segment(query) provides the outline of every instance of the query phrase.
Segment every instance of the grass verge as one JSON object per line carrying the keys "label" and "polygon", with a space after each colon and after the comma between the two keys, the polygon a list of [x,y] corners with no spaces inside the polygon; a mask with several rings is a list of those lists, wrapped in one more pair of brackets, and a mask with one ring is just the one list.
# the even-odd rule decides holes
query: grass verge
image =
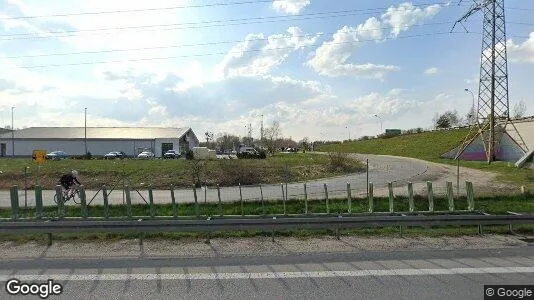
{"label": "grass verge", "polygon": [[[505,214],[509,211],[529,213],[534,213],[534,198],[524,198],[516,196],[480,197],[475,202],[475,209],[492,214]],[[241,215],[242,211],[246,215],[267,215],[284,214],[284,201],[266,201],[263,206],[257,202],[249,202],[243,203],[243,211],[239,202],[229,203],[222,203],[223,215]],[[415,227],[403,228],[403,235],[412,236],[424,236],[437,237],[445,235],[450,236],[473,235],[478,233],[478,228],[474,226],[449,226],[447,227],[433,227],[427,228]],[[77,234],[55,234],[53,239],[62,240],[78,240],[85,241],[112,240],[138,238],[140,234],[106,233],[90,233]],[[346,229],[342,231],[342,235],[371,236],[396,236],[400,234],[399,228],[389,228],[365,229]],[[197,239],[206,238],[206,233],[168,232],[145,233],[144,238],[165,239]],[[275,236],[314,237],[335,234],[330,230],[294,230],[290,231],[276,231]],[[230,232],[211,232],[209,237],[247,237],[270,236],[272,231],[234,231]],[[14,235],[2,234],[0,240],[19,242],[36,241],[45,242],[46,236],[42,234]],[[200,217],[218,216],[220,212],[218,203],[199,203],[198,209]],[[301,200],[291,200],[286,202],[286,214],[303,214],[305,210],[305,203]],[[345,213],[348,208],[347,199],[330,199],[329,204],[331,214]],[[196,205],[187,203],[177,205],[177,215],[182,216],[196,216]],[[324,200],[313,200],[308,202],[308,208],[310,213],[326,213],[326,204]],[[352,199],[352,211],[356,213],[367,212],[368,208],[367,199]],[[155,214],[159,216],[173,216],[172,205],[154,205]],[[385,198],[375,198],[375,212],[389,212],[389,200]],[[149,205],[132,205],[132,211],[134,216],[149,216]],[[484,226],[484,233],[504,234],[508,232],[508,226]],[[110,206],[109,213],[112,217],[124,217],[127,209],[122,205]],[[408,200],[398,196],[395,201],[395,211],[408,211]],[[417,211],[426,211],[428,207],[428,199],[421,197],[416,197],[414,202]],[[513,226],[515,232],[521,234],[534,234],[534,225]],[[435,210],[444,211],[448,209],[448,201],[443,198],[435,198]],[[89,217],[103,217],[103,206],[90,206],[89,211]],[[66,207],[66,215],[70,217],[81,217],[81,207]],[[57,217],[57,207],[45,207],[44,216],[49,217]],[[466,198],[455,201],[455,207],[458,211],[467,209]],[[11,215],[11,209],[0,209],[0,217],[8,219]],[[21,210],[21,217],[34,217],[34,210]]]}
{"label": "grass verge", "polygon": [[[420,159],[438,163],[456,165],[458,161],[440,158],[442,154],[454,148],[462,143],[468,134],[469,130],[465,128],[460,129],[446,130],[403,135],[390,138],[355,141],[337,144],[322,145],[317,147],[317,151],[371,154],[400,156]],[[513,164],[506,162],[495,162],[489,165],[487,162],[471,161],[460,161],[460,166],[498,173],[497,180],[518,186],[524,185],[530,190],[534,190],[534,171],[531,169],[518,169]]]}
{"label": "grass verge", "polygon": [[37,165],[33,164],[30,159],[0,159],[0,189],[6,189],[14,185],[21,187],[25,185],[24,168],[28,166],[27,185],[30,189],[39,182],[45,189],[52,189],[57,183],[61,175],[75,169],[79,171],[81,182],[89,189],[97,189],[105,184],[109,186],[118,186],[127,183],[132,186],[151,185],[155,188],[167,188],[172,184],[177,187],[189,187],[197,181],[211,185],[219,184],[223,186],[227,185],[269,183],[278,183],[284,180],[286,164],[287,164],[289,181],[303,181],[341,175],[356,172],[363,169],[363,164],[353,159],[348,160],[345,169],[331,167],[330,157],[303,153],[294,153],[288,154],[280,153],[266,159],[243,159],[203,161],[191,161],[179,159],[173,160],[137,160],[133,159],[117,160],[76,160],[48,161],[40,168],[38,176]]}

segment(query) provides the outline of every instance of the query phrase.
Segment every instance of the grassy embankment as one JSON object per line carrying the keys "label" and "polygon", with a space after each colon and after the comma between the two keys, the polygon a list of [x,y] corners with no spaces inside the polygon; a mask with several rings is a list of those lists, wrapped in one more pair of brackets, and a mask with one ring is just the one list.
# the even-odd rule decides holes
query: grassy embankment
{"label": "grassy embankment", "polygon": [[[505,214],[509,211],[520,212],[534,212],[534,202],[530,199],[509,196],[511,197],[488,197],[477,199],[475,205],[477,210],[492,214]],[[268,215],[283,214],[283,201],[266,201],[263,206],[257,202],[245,202],[242,211],[240,202],[228,203],[223,203],[222,210],[224,215]],[[473,226],[421,228],[417,227],[408,228],[403,230],[404,235],[427,236],[448,236],[477,234],[477,230]],[[137,234],[124,234],[97,233],[93,234],[61,234],[55,235],[55,239],[64,240],[96,240],[105,239],[136,238]],[[344,230],[344,234],[369,235],[398,235],[398,229],[393,228]],[[199,216],[203,218],[210,216],[218,217],[221,212],[218,203],[200,203],[198,208]],[[236,232],[212,233],[212,237],[231,237],[262,236],[271,234],[270,232],[254,231],[234,231]],[[44,235],[31,234],[18,236],[12,235],[0,235],[0,240],[9,240],[22,242],[30,240],[44,241]],[[145,237],[160,238],[179,238],[188,237],[199,238],[204,234],[190,233],[150,233]],[[285,232],[277,232],[276,235],[311,236],[330,234],[330,231],[318,230],[297,230]],[[335,214],[347,212],[347,199],[331,199],[329,203],[330,213]],[[292,200],[286,202],[286,214],[303,214],[305,209],[304,201]],[[193,217],[197,215],[195,204],[177,204],[177,215],[181,217]],[[309,213],[326,213],[325,201],[315,200],[308,203]],[[366,199],[352,199],[352,212],[357,213],[366,212],[368,208]],[[173,216],[172,205],[155,205],[155,216]],[[149,216],[149,205],[132,205],[132,212],[134,216]],[[375,198],[375,212],[388,212],[388,198]],[[125,207],[121,205],[110,206],[109,217],[124,217],[126,213]],[[406,198],[398,197],[395,201],[395,211],[404,212],[408,210],[408,202]],[[484,228],[484,233],[507,233],[507,226],[488,226]],[[415,202],[416,210],[423,211],[428,209],[427,199],[422,197],[416,197]],[[88,211],[90,217],[103,217],[103,206],[91,206]],[[534,233],[534,226],[526,225],[524,226],[514,226],[514,232],[528,234]],[[447,200],[439,197],[435,202],[435,210],[444,211],[448,209]],[[79,206],[67,207],[66,215],[72,217],[81,217],[81,210]],[[467,207],[465,198],[455,201],[455,210],[465,210]],[[53,217],[57,215],[57,207],[45,207],[44,216]],[[21,210],[21,217],[34,217],[34,210]],[[0,209],[0,217],[9,218],[12,212],[8,209]]]}
{"label": "grassy embankment", "polygon": [[286,163],[289,171],[289,181],[304,181],[356,172],[363,169],[363,165],[355,160],[349,160],[345,162],[344,168],[338,168],[332,165],[329,157],[304,153],[286,154],[280,154],[264,159],[244,159],[220,160],[196,162],[179,159],[175,160],[137,160],[133,159],[117,160],[77,160],[47,161],[41,168],[37,177],[37,166],[28,159],[0,159],[0,189],[7,189],[13,185],[24,186],[24,168],[29,166],[27,187],[31,188],[39,182],[46,189],[53,188],[61,175],[75,169],[79,171],[81,181],[88,189],[99,188],[105,184],[109,186],[122,186],[123,180],[133,186],[144,186],[151,185],[155,188],[167,188],[172,184],[177,187],[190,187],[194,182],[194,178],[198,173],[200,181],[209,185],[221,184],[221,186],[242,184],[277,183],[284,181]]}
{"label": "grassy embankment", "polygon": [[[440,155],[454,148],[463,142],[468,133],[468,129],[456,129],[398,136],[386,139],[376,139],[361,141],[356,141],[340,144],[335,144],[325,145],[318,147],[317,151],[334,152],[361,153],[370,154],[391,155],[409,157],[440,163],[456,165],[456,160],[440,158]],[[460,166],[498,173],[498,180],[519,186],[524,185],[530,190],[534,190],[534,171],[531,169],[518,169],[512,164],[505,162],[496,162],[489,164],[487,162],[467,161],[460,161]]]}

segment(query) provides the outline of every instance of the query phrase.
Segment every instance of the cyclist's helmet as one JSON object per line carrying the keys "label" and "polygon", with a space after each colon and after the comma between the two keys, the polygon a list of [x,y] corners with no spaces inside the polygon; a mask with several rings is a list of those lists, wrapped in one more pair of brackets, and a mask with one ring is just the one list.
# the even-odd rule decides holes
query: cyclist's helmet
{"label": "cyclist's helmet", "polygon": [[77,177],[78,176],[78,172],[76,170],[72,170],[71,173],[74,177]]}

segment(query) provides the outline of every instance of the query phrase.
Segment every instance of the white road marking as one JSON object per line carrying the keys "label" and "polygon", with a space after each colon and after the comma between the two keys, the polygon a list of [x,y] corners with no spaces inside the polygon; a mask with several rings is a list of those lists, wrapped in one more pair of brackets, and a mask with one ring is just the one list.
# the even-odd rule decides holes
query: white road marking
{"label": "white road marking", "polygon": [[343,271],[317,271],[295,272],[272,272],[250,273],[235,272],[221,273],[172,273],[156,274],[152,273],[140,274],[47,274],[40,275],[26,274],[19,274],[10,276],[6,275],[0,275],[0,281],[5,282],[12,278],[16,278],[22,281],[28,282],[33,281],[45,281],[49,279],[60,281],[116,281],[137,280],[141,281],[164,280],[224,280],[247,279],[268,279],[313,278],[355,277],[382,276],[413,276],[436,275],[475,274],[520,273],[534,273],[534,267],[490,267],[486,268],[474,268],[408,269],[363,270]]}

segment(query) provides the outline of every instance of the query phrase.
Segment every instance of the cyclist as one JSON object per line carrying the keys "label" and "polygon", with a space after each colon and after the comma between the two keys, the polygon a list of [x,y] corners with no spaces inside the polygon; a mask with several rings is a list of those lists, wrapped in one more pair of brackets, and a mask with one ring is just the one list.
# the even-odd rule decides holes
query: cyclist
{"label": "cyclist", "polygon": [[79,185],[81,185],[81,184],[78,179],[78,172],[75,170],[70,171],[72,172],[63,175],[60,179],[60,183],[66,191],[67,196],[69,197],[75,193],[76,189],[74,186],[75,183]]}

